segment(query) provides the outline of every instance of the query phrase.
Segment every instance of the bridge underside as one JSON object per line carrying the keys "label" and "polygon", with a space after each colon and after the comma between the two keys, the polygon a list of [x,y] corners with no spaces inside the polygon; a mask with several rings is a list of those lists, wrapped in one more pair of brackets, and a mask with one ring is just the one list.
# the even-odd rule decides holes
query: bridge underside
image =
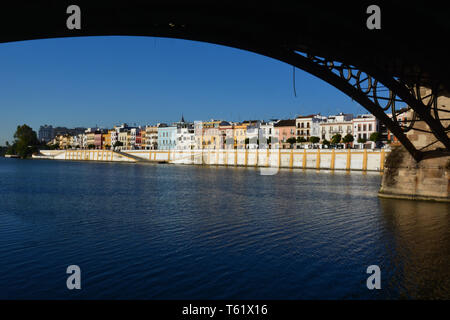
{"label": "bridge underside", "polygon": [[[450,91],[450,66],[444,42],[450,38],[450,23],[446,13],[436,6],[430,7],[427,2],[391,3],[378,3],[381,9],[381,30],[369,30],[366,26],[367,8],[373,2],[359,1],[354,4],[339,2],[335,4],[312,2],[281,5],[278,1],[271,4],[245,3],[225,4],[201,1],[157,1],[101,5],[92,3],[80,4],[82,16],[82,30],[68,30],[65,23],[67,18],[66,9],[71,3],[61,1],[45,4],[10,4],[2,7],[0,14],[0,28],[4,31],[0,38],[0,42],[62,37],[106,35],[128,35],[166,37],[202,41],[229,46],[258,53],[293,65],[322,79],[345,93],[375,115],[399,140],[416,161],[450,151],[450,110],[445,101]],[[409,137],[409,133],[418,131],[433,137],[429,145],[417,146]]]}

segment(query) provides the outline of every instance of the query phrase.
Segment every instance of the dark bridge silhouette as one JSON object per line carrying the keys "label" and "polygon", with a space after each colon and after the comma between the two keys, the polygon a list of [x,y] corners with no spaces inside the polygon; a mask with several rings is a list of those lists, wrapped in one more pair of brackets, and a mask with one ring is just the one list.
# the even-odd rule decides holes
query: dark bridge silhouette
{"label": "dark bridge silhouette", "polygon": [[[217,3],[213,1],[157,1],[123,2],[119,4],[96,4],[92,3],[55,1],[44,4],[33,3],[4,5],[0,12],[0,42],[62,37],[110,35],[125,35],[167,37],[201,41],[229,46],[258,53],[288,63],[320,78],[337,88],[359,103],[378,118],[398,139],[418,162],[432,152],[419,149],[410,141],[405,133],[413,128],[415,123],[426,122],[426,131],[432,134],[444,147],[446,151],[450,151],[449,126],[444,126],[439,114],[450,111],[438,107],[437,96],[449,94],[450,90],[450,65],[445,45],[450,37],[450,25],[447,12],[443,12],[439,6],[430,6],[428,2],[407,2],[393,1],[384,3],[361,1],[351,4],[342,1],[331,4],[312,1],[283,4],[277,1],[269,4],[254,2]],[[370,4],[378,4],[381,9],[381,30],[369,30],[366,26],[367,15],[366,10]],[[81,30],[70,30],[66,27],[67,7],[76,3],[81,9]],[[396,117],[406,110],[413,110],[414,117],[404,122]],[[420,91],[423,87],[429,88],[427,95]]]}

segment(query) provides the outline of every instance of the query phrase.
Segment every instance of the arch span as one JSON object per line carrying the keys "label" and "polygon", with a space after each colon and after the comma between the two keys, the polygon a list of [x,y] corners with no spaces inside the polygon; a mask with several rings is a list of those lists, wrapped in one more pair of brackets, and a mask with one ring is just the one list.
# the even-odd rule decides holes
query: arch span
{"label": "arch span", "polygon": [[[290,4],[229,3],[225,4],[203,1],[159,1],[109,4],[79,3],[82,21],[80,30],[70,30],[66,27],[67,7],[72,3],[61,1],[44,3],[10,4],[3,7],[0,13],[0,42],[4,42],[61,37],[115,35],[150,36],[175,38],[213,43],[255,52],[290,64],[314,75],[331,84],[358,102],[381,121],[401,142],[417,162],[432,152],[419,149],[411,142],[406,133],[412,129],[426,131],[449,152],[450,148],[449,127],[439,115],[449,110],[437,107],[437,97],[444,92],[450,92],[450,68],[445,50],[441,50],[439,40],[450,34],[450,22],[435,8],[431,8],[425,1],[406,6],[400,3],[393,2],[380,4],[383,19],[381,30],[368,30],[365,23],[367,17],[366,8],[373,3],[364,0],[353,3],[322,4],[309,2]],[[409,112],[413,115],[406,121],[398,119],[397,114]],[[414,125],[420,122],[426,124],[425,129],[420,129]],[[430,93],[422,94],[423,87],[430,88]]]}

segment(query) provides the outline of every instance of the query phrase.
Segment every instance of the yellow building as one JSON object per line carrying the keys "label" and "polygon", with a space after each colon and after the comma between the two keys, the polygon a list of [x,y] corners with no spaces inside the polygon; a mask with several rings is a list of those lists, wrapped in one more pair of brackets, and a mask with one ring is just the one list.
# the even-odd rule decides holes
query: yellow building
{"label": "yellow building", "polygon": [[95,144],[95,133],[93,132],[87,132],[86,135],[86,147],[89,148],[94,148]]}
{"label": "yellow building", "polygon": [[103,134],[104,143],[102,144],[102,148],[105,149],[111,149],[112,144],[111,143],[111,135],[114,130],[107,130],[109,131],[105,134]]}
{"label": "yellow building", "polygon": [[248,124],[236,124],[234,127],[234,139],[235,149],[243,149],[245,148],[245,144],[246,134]]}
{"label": "yellow building", "polygon": [[65,135],[57,135],[55,138],[56,143],[59,144],[59,149],[67,149],[70,145],[71,147],[71,139],[72,137],[67,134],[63,134]]}
{"label": "yellow building", "polygon": [[201,145],[202,149],[221,149],[222,144],[223,146],[222,138],[219,127],[222,120],[213,120],[207,121],[202,123],[202,128]]}

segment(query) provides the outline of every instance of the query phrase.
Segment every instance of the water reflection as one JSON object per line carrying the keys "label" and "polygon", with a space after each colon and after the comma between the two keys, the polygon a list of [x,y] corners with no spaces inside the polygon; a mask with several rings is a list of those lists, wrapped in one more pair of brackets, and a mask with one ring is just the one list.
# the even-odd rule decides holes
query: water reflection
{"label": "water reflection", "polygon": [[392,258],[394,272],[388,284],[388,289],[397,288],[400,297],[419,299],[427,299],[431,298],[444,299],[450,299],[450,203],[437,203],[431,202],[385,199],[380,199],[383,216],[387,232],[386,236],[393,239],[388,242],[390,246],[386,251]]}

